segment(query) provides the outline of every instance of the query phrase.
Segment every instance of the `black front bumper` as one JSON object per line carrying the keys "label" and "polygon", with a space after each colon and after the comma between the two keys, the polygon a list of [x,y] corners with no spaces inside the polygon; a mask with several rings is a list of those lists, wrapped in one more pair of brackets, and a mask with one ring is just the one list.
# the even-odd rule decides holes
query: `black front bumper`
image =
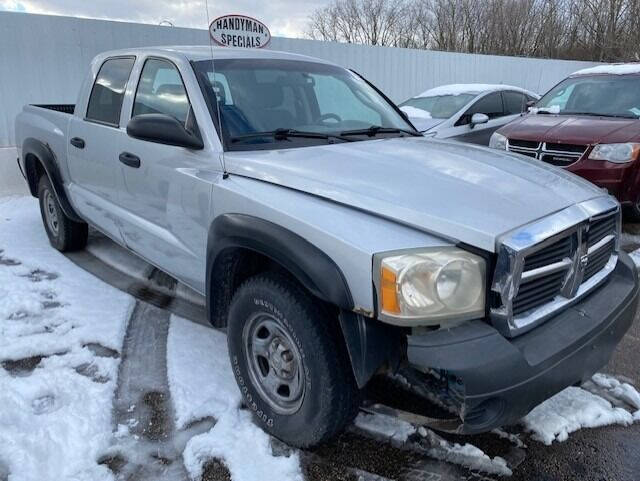
{"label": "black front bumper", "polygon": [[459,431],[470,434],[487,431],[496,427],[515,423],[540,403],[567,387],[588,379],[608,362],[616,346],[633,323],[638,301],[638,279],[635,266],[627,254],[621,253],[617,267],[605,283],[578,303],[562,311],[542,325],[514,339],[505,338],[486,322],[474,322],[448,330],[443,330],[420,336],[408,336],[408,356],[410,364],[419,368],[429,368],[446,371],[449,376],[450,391],[461,402],[463,423]]}

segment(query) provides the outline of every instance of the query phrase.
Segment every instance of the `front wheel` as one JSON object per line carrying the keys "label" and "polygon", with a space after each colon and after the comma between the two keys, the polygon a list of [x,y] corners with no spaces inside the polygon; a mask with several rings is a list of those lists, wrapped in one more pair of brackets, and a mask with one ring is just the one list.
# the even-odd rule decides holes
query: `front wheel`
{"label": "front wheel", "polygon": [[284,276],[268,273],[248,279],[237,291],[231,304],[227,334],[232,368],[246,405],[252,410],[266,431],[290,445],[298,447],[307,447],[321,443],[341,431],[355,416],[358,406],[358,393],[346,351],[337,328],[337,319],[332,319],[312,296],[302,288]]}

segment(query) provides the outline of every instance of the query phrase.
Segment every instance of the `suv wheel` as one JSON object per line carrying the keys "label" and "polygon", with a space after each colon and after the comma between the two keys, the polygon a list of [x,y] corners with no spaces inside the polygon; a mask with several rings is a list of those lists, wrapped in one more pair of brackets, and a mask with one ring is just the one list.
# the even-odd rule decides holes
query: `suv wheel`
{"label": "suv wheel", "polygon": [[41,213],[45,229],[51,245],[61,252],[80,250],[86,246],[88,234],[88,227],[86,223],[78,223],[71,220],[65,215],[60,206],[58,200],[47,175],[43,175],[39,180],[38,189],[38,195]]}
{"label": "suv wheel", "polygon": [[628,210],[629,210],[628,215],[629,213],[630,220],[634,222],[640,222],[640,198],[634,202]]}
{"label": "suv wheel", "polygon": [[340,338],[336,320],[327,315],[321,305],[306,291],[284,276],[268,273],[251,278],[237,290],[230,307],[227,334],[232,368],[246,405],[251,409],[266,431],[292,446],[307,447],[323,442],[341,431],[355,416],[358,406],[358,392],[345,348]]}

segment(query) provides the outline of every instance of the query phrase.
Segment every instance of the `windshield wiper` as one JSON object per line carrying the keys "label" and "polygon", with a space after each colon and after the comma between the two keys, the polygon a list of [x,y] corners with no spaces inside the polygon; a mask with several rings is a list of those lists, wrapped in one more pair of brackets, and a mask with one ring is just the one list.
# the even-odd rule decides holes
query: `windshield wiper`
{"label": "windshield wiper", "polygon": [[278,128],[273,131],[256,132],[230,137],[231,143],[235,143],[262,137],[272,137],[276,140],[286,140],[290,138],[301,138],[322,139],[326,140],[333,139],[338,139],[347,142],[351,142],[354,140],[341,135],[306,131],[301,131],[293,129]]}
{"label": "windshield wiper", "polygon": [[340,133],[341,136],[362,135],[366,135],[370,137],[374,137],[378,134],[401,133],[413,136],[423,136],[420,133],[406,129],[391,127],[384,127],[373,125],[371,127],[364,129],[360,129],[344,131]]}
{"label": "windshield wiper", "polygon": [[610,117],[617,118],[632,119],[637,119],[637,116],[630,115],[614,114],[606,113],[584,112],[563,111],[560,115],[582,115],[587,116]]}

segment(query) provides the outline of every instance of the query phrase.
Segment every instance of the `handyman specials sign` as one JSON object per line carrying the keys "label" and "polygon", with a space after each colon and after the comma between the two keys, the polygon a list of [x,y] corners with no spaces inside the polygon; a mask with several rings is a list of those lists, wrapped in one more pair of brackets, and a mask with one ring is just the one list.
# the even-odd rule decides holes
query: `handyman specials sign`
{"label": "handyman specials sign", "polygon": [[266,25],[259,21],[250,17],[239,15],[226,15],[217,18],[212,21],[209,28],[210,34],[214,42],[219,45],[229,47],[254,48],[261,48],[266,46],[269,42],[271,38],[270,32]]}

